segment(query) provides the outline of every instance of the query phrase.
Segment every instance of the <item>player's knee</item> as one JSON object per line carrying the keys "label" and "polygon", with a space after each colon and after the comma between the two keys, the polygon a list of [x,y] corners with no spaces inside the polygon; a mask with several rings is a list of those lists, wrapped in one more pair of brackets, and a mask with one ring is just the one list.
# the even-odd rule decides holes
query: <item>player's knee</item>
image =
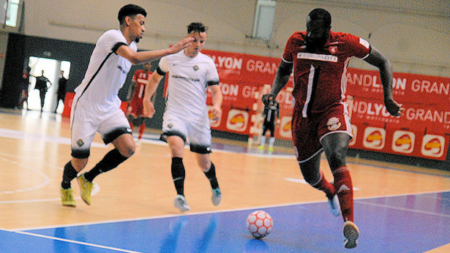
{"label": "player's knee", "polygon": [[128,158],[132,156],[135,152],[135,146],[130,146],[125,148],[124,148],[118,151],[123,155],[123,156]]}

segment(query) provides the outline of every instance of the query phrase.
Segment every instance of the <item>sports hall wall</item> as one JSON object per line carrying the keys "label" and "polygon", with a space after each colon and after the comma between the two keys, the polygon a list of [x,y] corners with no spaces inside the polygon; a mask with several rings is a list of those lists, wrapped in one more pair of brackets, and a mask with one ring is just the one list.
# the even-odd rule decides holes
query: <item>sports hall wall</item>
{"label": "sports hall wall", "polygon": [[[146,8],[148,12],[145,35],[138,45],[141,50],[165,48],[184,36],[187,24],[193,21],[201,21],[209,27],[207,49],[229,52],[234,52],[273,57],[281,57],[287,38],[295,31],[305,30],[306,16],[312,8],[321,7],[330,11],[333,17],[332,30],[352,33],[367,40],[385,54],[393,64],[395,72],[450,77],[450,63],[447,51],[450,45],[450,3],[445,0],[413,0],[397,1],[381,0],[377,1],[365,0],[280,0],[276,1],[276,10],[271,40],[263,40],[252,37],[253,26],[257,0],[216,1],[204,0],[158,0],[138,0],[132,2]],[[118,9],[130,1],[108,0],[87,1],[81,0],[64,1],[44,0],[25,0],[21,27],[12,33],[0,26],[0,33],[9,34],[6,58],[0,60],[5,62],[2,83],[1,106],[9,107],[7,100],[19,94],[14,85],[20,78],[25,61],[30,56],[41,56],[48,48],[62,59],[71,61],[71,75],[69,81],[69,91],[73,90],[82,80],[90,54],[97,39],[105,30],[118,28],[117,13]],[[445,169],[449,168],[449,162],[429,161],[425,159],[406,158],[371,152],[351,151],[350,155],[401,162],[414,165]],[[354,58],[349,66],[360,69],[375,69],[362,61]]]}

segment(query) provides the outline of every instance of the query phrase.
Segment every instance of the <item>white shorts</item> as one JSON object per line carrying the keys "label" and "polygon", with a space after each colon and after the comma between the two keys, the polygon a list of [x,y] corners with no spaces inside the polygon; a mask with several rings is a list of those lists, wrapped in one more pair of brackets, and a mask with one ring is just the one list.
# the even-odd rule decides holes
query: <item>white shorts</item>
{"label": "white shorts", "polygon": [[189,143],[190,149],[193,152],[201,154],[206,154],[211,153],[211,133],[209,119],[206,117],[194,120],[188,116],[182,117],[173,113],[169,113],[165,112],[163,119],[163,132],[161,136],[161,140],[166,141],[167,136],[177,136],[181,137],[184,141]]}
{"label": "white shorts", "polygon": [[90,146],[97,132],[100,134],[105,144],[107,144],[111,142],[121,135],[126,133],[131,134],[132,132],[128,121],[124,113],[120,108],[108,114],[102,115],[93,114],[91,110],[81,109],[80,108],[72,110],[71,125],[71,131],[72,135],[71,139],[72,157],[81,159],[88,158],[90,154]]}

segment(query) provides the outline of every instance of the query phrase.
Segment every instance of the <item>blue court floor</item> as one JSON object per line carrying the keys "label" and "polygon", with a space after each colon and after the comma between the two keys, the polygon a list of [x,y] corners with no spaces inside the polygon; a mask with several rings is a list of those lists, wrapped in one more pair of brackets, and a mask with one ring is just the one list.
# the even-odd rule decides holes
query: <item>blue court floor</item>
{"label": "blue court floor", "polygon": [[[433,193],[355,200],[355,219],[360,231],[359,243],[357,248],[350,250],[343,248],[342,227],[343,221],[331,215],[326,202],[267,207],[254,209],[192,214],[94,224],[87,224],[64,227],[57,227],[33,230],[0,231],[1,252],[164,252],[327,252],[331,253],[344,252],[390,252],[401,253],[424,252],[450,243],[450,192]],[[254,239],[246,229],[245,222],[247,215],[258,209],[266,210],[274,219],[274,227],[270,235],[260,240]]]}

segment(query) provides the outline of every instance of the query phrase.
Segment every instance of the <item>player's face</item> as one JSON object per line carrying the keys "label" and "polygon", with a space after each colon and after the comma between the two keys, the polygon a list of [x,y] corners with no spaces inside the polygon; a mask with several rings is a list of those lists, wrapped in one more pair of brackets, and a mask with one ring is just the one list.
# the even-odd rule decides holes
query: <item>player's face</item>
{"label": "player's face", "polygon": [[207,35],[206,36],[206,32],[192,32],[192,33],[187,36],[189,36],[194,38],[194,40],[191,45],[190,47],[186,48],[186,54],[191,57],[195,57],[203,48],[205,44]]}
{"label": "player's face", "polygon": [[131,41],[135,41],[137,44],[142,37],[143,37],[143,33],[145,32],[145,23],[146,17],[141,14],[137,14],[134,18],[130,18],[129,28],[130,30],[130,35]]}
{"label": "player's face", "polygon": [[306,40],[308,49],[309,48],[319,48],[324,46],[328,39],[330,29],[329,27],[325,27],[324,24],[323,20],[311,20],[308,16],[307,23],[307,33],[306,31],[307,36]]}

